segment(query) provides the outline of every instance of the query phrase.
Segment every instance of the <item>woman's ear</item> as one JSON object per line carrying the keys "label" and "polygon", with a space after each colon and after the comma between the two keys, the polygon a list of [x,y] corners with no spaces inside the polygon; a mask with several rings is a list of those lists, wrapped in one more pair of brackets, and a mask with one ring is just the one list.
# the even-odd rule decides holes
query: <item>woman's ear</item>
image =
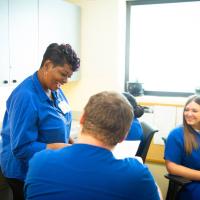
{"label": "woman's ear", "polygon": [[44,63],[44,68],[46,71],[52,67],[53,67],[53,63],[49,60],[46,60]]}

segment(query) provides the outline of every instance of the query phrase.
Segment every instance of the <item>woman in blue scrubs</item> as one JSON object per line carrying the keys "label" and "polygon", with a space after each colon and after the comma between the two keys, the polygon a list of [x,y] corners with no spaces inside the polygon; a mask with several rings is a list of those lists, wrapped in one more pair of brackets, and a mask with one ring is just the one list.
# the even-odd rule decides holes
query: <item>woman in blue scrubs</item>
{"label": "woman in blue scrubs", "polygon": [[185,185],[178,194],[178,200],[195,200],[200,199],[200,96],[195,95],[189,98],[185,105],[183,113],[183,125],[177,127],[171,131],[167,139],[165,149],[165,155],[164,157],[166,162],[166,166],[169,173],[172,174],[184,177],[193,181]]}
{"label": "woman in blue scrubs", "polygon": [[143,140],[143,131],[140,123],[138,119],[140,117],[144,114],[144,109],[143,107],[138,105],[135,99],[130,93],[125,92],[123,93],[122,93],[127,99],[132,106],[134,111],[134,118],[133,120],[128,134],[126,140]]}
{"label": "woman in blue scrubs", "polygon": [[20,200],[24,199],[23,194],[24,179],[25,179],[28,167],[28,162],[35,153],[45,149],[58,149],[67,145],[70,141],[70,133],[72,118],[71,110],[69,106],[68,101],[64,95],[60,87],[67,82],[72,75],[74,71],[78,70],[80,64],[80,60],[69,44],[60,44],[52,43],[47,48],[43,56],[43,59],[39,70],[32,75],[28,77],[13,90],[6,103],[6,112],[4,117],[2,129],[1,133],[2,139],[1,166],[2,173],[11,187],[13,192],[14,200]]}

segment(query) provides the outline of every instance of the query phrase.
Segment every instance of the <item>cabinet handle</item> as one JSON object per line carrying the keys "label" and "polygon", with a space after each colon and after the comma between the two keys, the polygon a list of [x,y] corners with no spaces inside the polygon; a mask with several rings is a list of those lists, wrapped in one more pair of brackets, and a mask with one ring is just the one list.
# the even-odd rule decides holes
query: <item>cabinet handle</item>
{"label": "cabinet handle", "polygon": [[12,80],[13,83],[16,83],[18,81],[16,80]]}
{"label": "cabinet handle", "polygon": [[8,84],[8,81],[6,80],[3,81],[4,84]]}

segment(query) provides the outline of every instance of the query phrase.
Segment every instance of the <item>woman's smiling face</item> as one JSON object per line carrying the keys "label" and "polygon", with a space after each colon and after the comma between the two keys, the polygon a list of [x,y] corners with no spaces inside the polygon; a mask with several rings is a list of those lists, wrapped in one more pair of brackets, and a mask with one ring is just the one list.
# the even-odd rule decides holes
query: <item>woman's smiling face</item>
{"label": "woman's smiling face", "polygon": [[193,101],[191,102],[185,107],[184,112],[184,117],[188,125],[190,125],[195,129],[199,129],[200,127],[200,105],[198,104]]}
{"label": "woman's smiling face", "polygon": [[54,66],[52,62],[50,61],[49,60],[48,67],[45,68],[44,77],[44,84],[46,88],[52,90],[56,90],[62,85],[68,82],[68,78],[70,78],[72,76],[73,72],[70,65],[68,64],[64,64],[64,66]]}

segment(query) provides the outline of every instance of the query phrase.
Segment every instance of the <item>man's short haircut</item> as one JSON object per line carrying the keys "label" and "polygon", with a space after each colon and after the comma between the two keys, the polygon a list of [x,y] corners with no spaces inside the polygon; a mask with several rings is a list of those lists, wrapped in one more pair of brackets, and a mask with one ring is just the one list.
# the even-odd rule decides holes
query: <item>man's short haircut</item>
{"label": "man's short haircut", "polygon": [[100,141],[104,144],[109,146],[113,146],[123,140],[129,130],[132,121],[134,116],[132,107],[125,97],[119,93],[113,92],[109,92],[105,91],[91,96],[84,109],[83,122],[83,126],[82,133],[87,133],[91,135]]}

